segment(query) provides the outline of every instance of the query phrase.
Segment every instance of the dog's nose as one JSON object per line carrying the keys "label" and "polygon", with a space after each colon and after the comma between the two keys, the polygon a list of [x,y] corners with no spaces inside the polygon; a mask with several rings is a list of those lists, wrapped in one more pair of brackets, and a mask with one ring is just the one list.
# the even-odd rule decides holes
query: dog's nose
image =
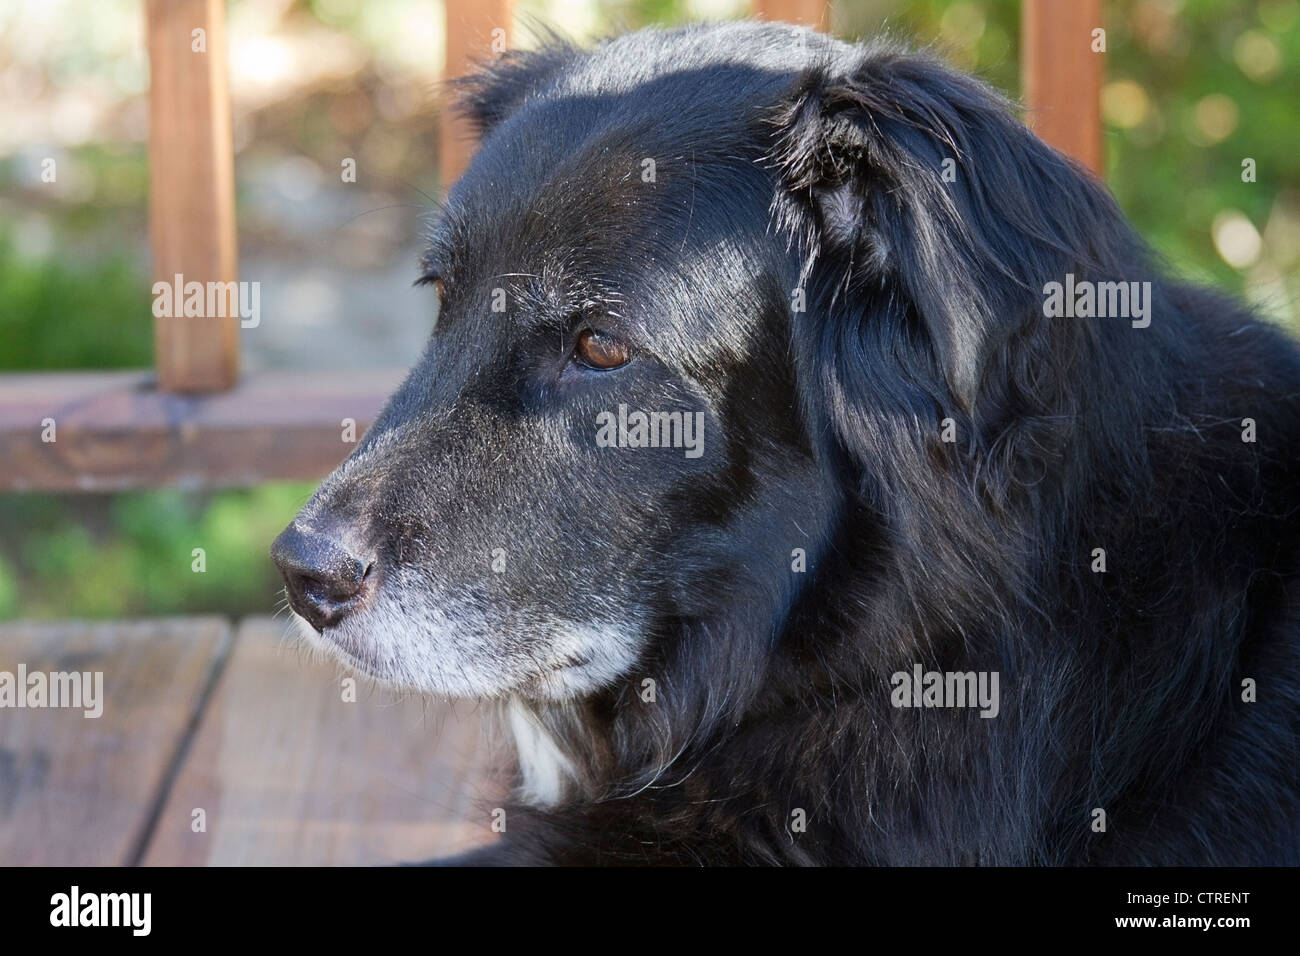
{"label": "dog's nose", "polygon": [[282,532],[273,543],[270,553],[284,579],[290,606],[318,631],[337,624],[362,602],[372,567],[372,562],[353,553],[336,536],[320,531],[302,529],[295,523]]}

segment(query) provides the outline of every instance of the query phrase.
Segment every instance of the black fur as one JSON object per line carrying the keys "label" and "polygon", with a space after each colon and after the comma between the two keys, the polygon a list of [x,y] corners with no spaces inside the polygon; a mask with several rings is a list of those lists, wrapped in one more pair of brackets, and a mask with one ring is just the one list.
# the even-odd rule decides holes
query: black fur
{"label": "black fur", "polygon": [[[451,196],[426,266],[449,290],[431,350],[357,453],[403,425],[418,435],[372,459],[382,478],[329,484],[313,515],[359,495],[390,560],[418,561],[425,534],[464,548],[478,542],[452,514],[493,510],[534,569],[566,567],[533,601],[580,606],[593,579],[638,612],[643,641],[631,672],[580,699],[528,703],[573,762],[577,779],[555,806],[509,805],[504,841],[462,862],[717,864],[1271,864],[1300,862],[1300,567],[1300,356],[1292,342],[1224,296],[1170,279],[1095,178],[1027,132],[1006,102],[978,81],[887,43],[856,47],[777,25],[735,24],[637,33],[584,53],[553,40],[539,52],[511,53],[464,83],[464,106],[484,134],[480,153]],[[699,463],[623,451],[618,466],[548,456],[513,437],[542,415],[586,428],[596,408],[704,407],[711,450]],[[622,323],[639,348],[637,362],[560,388],[527,356],[544,316],[575,311]],[[893,707],[890,676],[924,670],[999,672],[1001,712]],[[1045,318],[1044,286],[1075,279],[1152,282],[1150,326],[1119,318]],[[522,325],[486,313],[483,287],[515,274],[533,276]],[[571,495],[597,516],[568,533],[545,523],[555,495]],[[491,430],[457,429],[476,401],[492,408]],[[517,457],[522,486],[496,479],[498,451]],[[806,550],[807,572],[792,571],[792,550]],[[656,161],[655,182],[641,180],[644,157]],[[1243,679],[1256,681],[1258,700],[1243,701]]]}

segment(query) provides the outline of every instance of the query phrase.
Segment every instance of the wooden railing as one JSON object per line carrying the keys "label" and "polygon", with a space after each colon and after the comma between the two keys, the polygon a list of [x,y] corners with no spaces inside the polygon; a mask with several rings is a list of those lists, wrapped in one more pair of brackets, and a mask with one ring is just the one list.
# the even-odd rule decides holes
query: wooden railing
{"label": "wooden railing", "polygon": [[[155,319],[156,372],[0,374],[0,490],[106,490],[174,484],[189,486],[247,484],[273,479],[322,477],[348,453],[346,418],[360,435],[400,379],[401,371],[347,371],[326,375],[298,371],[239,376],[239,319],[231,317],[165,317]],[[150,224],[155,279],[234,283],[237,273],[232,132],[224,28],[224,0],[146,0],[151,71]],[[1101,0],[1023,0],[1023,94],[1029,122],[1044,139],[1098,171],[1102,168],[1099,104],[1102,58],[1092,51],[1093,31],[1101,26]],[[446,75],[459,75],[490,52],[493,41],[509,40],[512,0],[446,0]],[[827,0],[755,0],[758,16],[828,28],[831,10]],[[472,153],[471,138],[455,116],[443,111],[440,163],[444,185],[460,174]],[[194,31],[202,29],[206,53],[193,53]]]}

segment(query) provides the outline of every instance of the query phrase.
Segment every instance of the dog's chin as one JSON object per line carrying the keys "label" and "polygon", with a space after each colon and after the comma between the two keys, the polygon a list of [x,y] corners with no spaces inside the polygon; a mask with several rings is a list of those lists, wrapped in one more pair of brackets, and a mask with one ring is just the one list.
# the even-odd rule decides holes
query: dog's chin
{"label": "dog's chin", "polygon": [[423,615],[415,621],[395,621],[385,614],[381,604],[359,610],[339,624],[319,632],[295,612],[292,619],[301,640],[338,662],[396,690],[465,699],[518,698],[553,701],[573,700],[594,694],[626,676],[636,658],[632,641],[614,628],[545,620],[522,632],[449,620],[445,614]]}

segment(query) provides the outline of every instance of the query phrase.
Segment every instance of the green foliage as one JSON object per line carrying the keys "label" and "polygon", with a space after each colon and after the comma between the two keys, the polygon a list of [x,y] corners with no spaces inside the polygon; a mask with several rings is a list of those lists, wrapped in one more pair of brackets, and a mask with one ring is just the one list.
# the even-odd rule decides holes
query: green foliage
{"label": "green foliage", "polygon": [[0,370],[144,368],[152,362],[152,318],[149,285],[141,271],[118,257],[89,265],[72,264],[53,256],[33,261],[19,255],[11,235],[0,233]]}
{"label": "green foliage", "polygon": [[[1284,194],[1300,185],[1300,156],[1294,147],[1300,136],[1300,113],[1296,109],[1300,59],[1300,3],[1290,0],[1228,3],[1188,2],[1167,20],[1154,13],[1154,4],[1138,5],[1148,16],[1122,20],[1112,31],[1112,56],[1108,64],[1107,83],[1132,82],[1141,93],[1134,116],[1124,117],[1121,110],[1106,109],[1109,182],[1122,206],[1150,241],[1179,271],[1241,291],[1249,286],[1249,273],[1229,265],[1214,249],[1212,223],[1224,210],[1238,210],[1263,233],[1274,218],[1295,215],[1277,204]],[[1263,264],[1295,271],[1294,250],[1279,245],[1264,248]],[[1241,163],[1246,156],[1257,161],[1258,182],[1243,184]],[[1222,128],[1206,130],[1204,110],[1212,103],[1220,107]]]}
{"label": "green foliage", "polygon": [[[281,583],[268,555],[269,544],[307,499],[312,486],[297,482],[205,494],[168,490],[73,498],[38,495],[0,495],[0,586],[0,617],[113,617],[178,612],[265,613],[274,606]],[[205,571],[196,572],[194,549],[202,549]]]}

